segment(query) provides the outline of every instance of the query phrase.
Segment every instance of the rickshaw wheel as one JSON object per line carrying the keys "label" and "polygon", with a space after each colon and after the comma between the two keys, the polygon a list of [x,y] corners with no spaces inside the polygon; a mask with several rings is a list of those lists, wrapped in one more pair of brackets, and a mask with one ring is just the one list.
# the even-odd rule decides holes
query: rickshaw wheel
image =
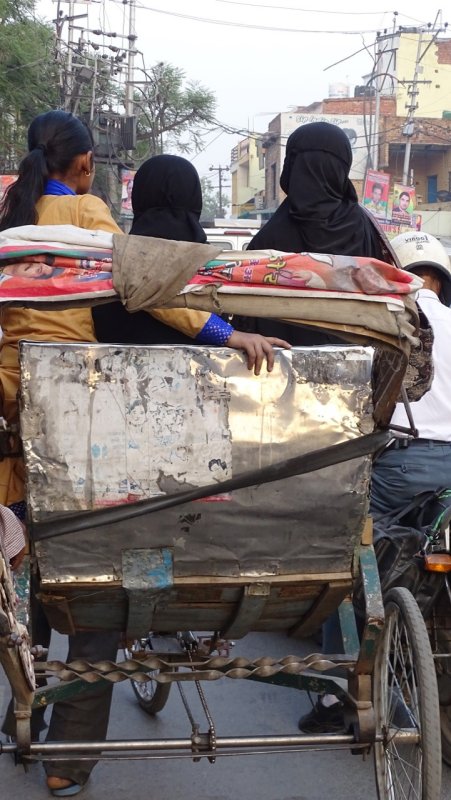
{"label": "rickshaw wheel", "polygon": [[[162,670],[156,670],[148,673],[150,679],[145,682],[131,681],[132,688],[140,706],[146,713],[152,716],[162,711],[167,702],[171,687],[171,683],[160,683],[150,676],[156,675]],[[125,653],[127,658],[133,658],[133,653],[126,648]],[[149,642],[145,649],[152,650]]]}
{"label": "rickshaw wheel", "polygon": [[[383,741],[376,742],[374,750],[376,779],[379,800],[399,800],[406,798],[410,800],[439,800],[441,789],[441,754],[439,704],[434,662],[427,630],[419,608],[412,594],[406,588],[394,588],[388,592],[385,601],[385,624],[376,658],[373,677],[373,697],[376,720],[376,733],[383,736]],[[418,740],[414,743],[401,741],[402,731],[417,732]]]}
{"label": "rickshaw wheel", "polygon": [[[436,665],[439,689],[440,717],[442,745],[442,758],[445,763],[451,766],[451,661],[450,657],[442,659],[436,659],[435,665]],[[437,638],[438,652],[451,655],[451,631],[437,631]]]}

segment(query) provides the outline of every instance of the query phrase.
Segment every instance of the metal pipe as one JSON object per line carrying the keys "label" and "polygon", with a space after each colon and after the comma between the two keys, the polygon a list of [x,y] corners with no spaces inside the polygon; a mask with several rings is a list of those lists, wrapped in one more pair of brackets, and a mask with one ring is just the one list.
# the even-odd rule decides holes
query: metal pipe
{"label": "metal pipe", "polygon": [[[366,750],[373,743],[357,742],[352,734],[327,734],[315,736],[308,735],[280,736],[233,737],[219,738],[216,743],[217,749],[213,751],[205,749],[197,751],[193,750],[191,739],[118,741],[100,742],[63,742],[31,743],[30,752],[24,755],[25,760],[67,760],[67,756],[72,753],[80,760],[91,760],[93,754],[106,760],[119,760],[132,759],[135,753],[141,752],[139,759],[187,758],[212,756],[219,757],[277,753],[300,752],[305,750],[342,749],[350,748]],[[406,730],[390,729],[389,739],[396,739],[397,744],[419,744],[420,734],[414,730]],[[18,748],[16,744],[0,743],[0,755],[4,753],[15,754]],[[189,750],[184,754],[178,753],[163,755],[143,755],[148,751],[173,751],[182,749]],[[381,734],[375,736],[375,742],[383,742],[385,737]],[[239,747],[252,748],[247,751],[239,751]],[[235,751],[226,753],[221,752],[221,748]],[[271,751],[267,748],[278,748]]]}
{"label": "metal pipe", "polygon": [[[184,739],[134,740],[116,740],[101,742],[58,742],[32,743],[30,747],[30,755],[67,755],[72,753],[77,754],[90,755],[102,753],[131,753],[140,751],[188,750],[195,756],[213,754],[201,745],[198,752],[194,750],[191,738]],[[308,735],[293,735],[225,737],[216,739],[217,750],[243,747],[254,748],[265,746],[274,748],[320,746],[340,746],[359,747],[370,746],[370,742],[358,742],[352,734],[325,734],[316,736]],[[420,734],[415,730],[408,730],[390,729],[389,739],[395,739],[398,744],[410,744],[419,742]],[[17,751],[17,744],[1,744],[0,753],[13,753]],[[376,736],[376,741],[384,742],[384,736],[380,734]]]}
{"label": "metal pipe", "polygon": [[[95,754],[102,752],[106,753],[145,751],[178,750],[189,749],[190,753],[194,749],[190,738],[184,739],[134,740],[123,741],[117,740],[102,742],[58,742],[32,743],[30,749],[31,754],[68,754],[72,753]],[[355,737],[351,734],[325,734],[320,736],[303,735],[232,737],[217,738],[216,745],[218,749],[222,748],[229,749],[237,747],[258,747],[264,745],[277,748],[312,744],[316,745],[321,744],[327,745],[340,744],[351,746],[355,744]],[[12,748],[4,751],[13,753],[17,749],[17,745],[4,745],[3,748]],[[202,754],[201,747],[198,754]]]}

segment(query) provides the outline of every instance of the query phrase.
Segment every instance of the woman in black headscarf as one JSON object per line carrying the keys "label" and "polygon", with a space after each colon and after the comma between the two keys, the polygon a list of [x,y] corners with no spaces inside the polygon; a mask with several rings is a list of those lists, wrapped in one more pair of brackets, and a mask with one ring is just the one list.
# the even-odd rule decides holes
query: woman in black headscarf
{"label": "woman in black headscarf", "polygon": [[[159,155],[149,159],[140,167],[135,175],[131,197],[134,216],[130,234],[194,243],[206,243],[207,237],[199,221],[202,209],[202,192],[198,173],[191,163],[181,156]],[[144,311],[131,314],[118,302],[93,307],[93,315],[96,338],[104,343],[145,344],[202,344],[226,346],[246,351],[249,369],[254,368],[255,373],[259,374],[263,360],[267,360],[268,370],[271,371],[274,359],[272,346],[289,347],[288,342],[276,337],[263,338],[258,331],[241,333],[228,322],[213,314],[208,315],[203,312],[184,310],[188,318],[186,328],[191,336],[170,327],[155,317],[156,309],[152,316]],[[179,310],[179,319],[184,311]]]}
{"label": "woman in black headscarf", "polygon": [[[180,156],[160,155],[149,159],[141,165],[134,178],[131,198],[134,215],[131,234],[181,241],[204,243],[208,240],[199,220],[202,209],[202,192],[197,172],[190,162]],[[193,344],[192,338],[152,317],[143,310],[132,315],[120,303],[109,303],[93,307],[93,316],[96,336],[102,343],[115,343],[120,340],[123,344]]]}
{"label": "woman in black headscarf", "polygon": [[207,241],[206,235],[199,221],[202,209],[202,193],[198,173],[191,163],[182,157],[170,155],[158,155],[148,160],[141,166],[135,175],[132,192],[132,206],[134,214],[133,224],[130,233],[138,235],[149,236],[172,240],[202,243]]}
{"label": "woman in black headscarf", "polygon": [[349,178],[352,161],[352,152],[348,137],[339,127],[325,122],[319,122],[301,126],[290,135],[287,142],[285,160],[279,184],[287,196],[268,223],[258,232],[251,242],[248,249],[263,249],[272,248],[288,252],[311,252],[370,257],[393,261],[371,216],[359,204],[355,189]]}
{"label": "woman in black headscarf", "polygon": [[[287,142],[285,160],[279,184],[287,196],[270,220],[253,238],[249,245],[250,250],[273,249],[289,252],[312,252],[328,254],[371,257],[393,263],[393,257],[389,247],[373,218],[359,204],[355,189],[349,178],[352,161],[352,152],[348,137],[339,127],[325,122],[302,125],[290,135]],[[267,320],[235,318],[235,322],[243,329],[257,331],[264,335],[288,337],[291,343],[297,345],[316,345],[340,343],[336,337],[287,324]]]}

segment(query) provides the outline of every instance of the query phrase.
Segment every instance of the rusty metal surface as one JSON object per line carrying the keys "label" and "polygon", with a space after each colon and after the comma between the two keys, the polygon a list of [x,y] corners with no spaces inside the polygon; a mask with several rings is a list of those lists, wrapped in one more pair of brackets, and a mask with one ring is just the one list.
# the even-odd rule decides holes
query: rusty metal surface
{"label": "rusty metal surface", "polygon": [[[277,353],[274,373],[257,378],[247,371],[242,355],[232,350],[201,347],[150,347],[21,343],[23,409],[21,419],[28,484],[29,505],[33,521],[51,519],[53,515],[120,503],[222,480],[241,472],[350,439],[372,430],[371,381],[372,350],[363,348],[301,348]],[[116,584],[122,580],[122,551],[166,547],[172,551],[174,580],[192,575],[260,578],[295,573],[349,573],[354,548],[366,515],[370,460],[369,456],[317,472],[156,513],[124,524],[107,526],[36,543],[43,585],[79,583]]]}

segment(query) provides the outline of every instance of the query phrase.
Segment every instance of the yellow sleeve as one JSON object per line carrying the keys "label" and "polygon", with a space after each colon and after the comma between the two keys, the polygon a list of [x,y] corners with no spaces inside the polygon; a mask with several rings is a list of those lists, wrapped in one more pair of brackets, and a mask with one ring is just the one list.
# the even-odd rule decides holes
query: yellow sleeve
{"label": "yellow sleeve", "polygon": [[93,195],[86,194],[80,197],[79,218],[79,223],[80,227],[91,230],[102,230],[113,233],[123,233],[114,220],[106,204],[99,198]]}
{"label": "yellow sleeve", "polygon": [[183,308],[177,309],[151,309],[148,313],[156,319],[173,328],[194,339],[204,327],[211,315],[209,312],[206,312]]}

